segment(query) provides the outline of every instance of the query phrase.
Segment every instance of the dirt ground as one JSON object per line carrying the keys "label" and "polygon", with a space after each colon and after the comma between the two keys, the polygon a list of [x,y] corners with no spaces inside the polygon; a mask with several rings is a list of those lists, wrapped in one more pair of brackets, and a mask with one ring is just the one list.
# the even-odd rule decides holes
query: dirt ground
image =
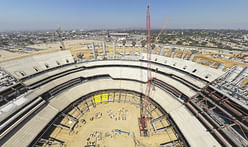
{"label": "dirt ground", "polygon": [[[62,129],[58,127],[50,134],[50,137],[63,141],[65,146],[73,147],[77,146],[78,147],[82,146],[83,147],[93,144],[100,147],[130,147],[135,146],[152,147],[156,147],[163,143],[169,142],[178,139],[172,127],[164,131],[154,132],[150,122],[148,127],[150,131],[150,136],[146,137],[140,136],[139,126],[138,121],[140,114],[140,109],[138,105],[132,104],[130,103],[132,98],[130,95],[128,98],[125,98],[126,103],[124,102],[118,102],[100,103],[95,106],[97,107],[91,107],[89,111],[85,112],[84,115],[80,115],[80,113],[74,109],[69,112],[68,114],[78,119],[79,121],[75,127],[73,131],[66,129]],[[171,124],[165,118],[155,123],[156,128],[160,128],[167,127]],[[69,119],[65,117],[60,123],[66,126],[70,126],[72,123]],[[152,112],[152,117],[157,118],[163,115],[158,109]],[[85,109],[85,103],[81,102],[77,107],[82,110]],[[129,133],[119,133],[115,132],[116,129],[127,132]],[[149,109],[154,109],[155,107],[151,105]],[[86,121],[86,124],[82,123],[82,119]],[[124,95],[121,95],[122,99],[124,100]],[[115,96],[119,97],[118,95]]]}
{"label": "dirt ground", "polygon": [[[64,42],[66,49],[70,50],[74,59],[75,60],[79,60],[78,56],[83,54],[83,59],[93,59],[92,46],[92,42],[94,42],[96,51],[98,56],[102,56],[103,58],[103,54],[102,41],[94,40],[66,40]],[[20,58],[27,56],[46,53],[50,52],[59,51],[61,45],[58,41],[53,43],[39,44],[28,46],[26,47],[32,48],[36,48],[40,50],[38,51],[25,51],[24,53],[16,52],[0,52],[1,57],[0,58],[0,62],[2,62],[15,59]],[[208,53],[206,53],[196,54],[193,60],[194,62],[202,60],[198,63],[203,65],[210,66],[212,63],[214,68],[217,68],[219,64],[225,64],[225,66],[224,70],[231,67],[236,65],[241,66],[248,66],[248,63],[242,63],[237,61],[227,60],[219,58],[215,58],[211,57],[211,54],[217,54],[217,51],[213,50],[209,51],[208,49]],[[184,52],[185,56],[184,58],[188,58],[192,52],[188,51],[175,50],[175,58],[180,58],[183,52]],[[113,43],[111,42],[106,42],[106,48],[107,56],[113,56]],[[116,47],[116,56],[123,56],[122,52],[122,44],[117,42]],[[127,56],[132,54],[132,47],[130,47],[130,42],[129,44],[127,43],[126,52],[125,50]],[[142,48],[136,46],[141,46],[139,45],[141,44],[136,44],[135,51],[135,56],[139,55],[138,52],[141,52]],[[170,56],[171,52],[171,49],[165,49],[164,52],[164,56]],[[154,53],[154,54],[158,54],[160,52],[160,48],[155,48]],[[230,55],[226,55],[224,56],[230,57]]]}

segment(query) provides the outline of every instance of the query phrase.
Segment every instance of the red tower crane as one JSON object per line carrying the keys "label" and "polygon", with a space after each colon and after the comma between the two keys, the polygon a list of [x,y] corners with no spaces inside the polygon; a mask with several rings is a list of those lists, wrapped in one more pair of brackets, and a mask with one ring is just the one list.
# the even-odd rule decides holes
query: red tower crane
{"label": "red tower crane", "polygon": [[153,84],[152,82],[154,78],[152,77],[151,60],[151,55],[152,51],[151,46],[151,32],[150,15],[150,7],[148,3],[147,10],[146,22],[147,36],[147,72],[147,85],[146,87],[144,99],[141,98],[140,116],[139,121],[139,127],[141,136],[146,136],[150,135],[148,133],[147,121],[148,121],[152,118],[150,117],[149,117],[146,109],[149,105],[150,103],[150,99],[149,101],[151,90],[152,92]]}

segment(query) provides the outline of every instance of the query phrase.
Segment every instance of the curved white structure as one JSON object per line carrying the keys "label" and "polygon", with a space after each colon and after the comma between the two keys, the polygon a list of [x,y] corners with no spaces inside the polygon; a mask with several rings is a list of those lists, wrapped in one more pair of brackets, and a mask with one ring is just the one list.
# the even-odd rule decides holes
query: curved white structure
{"label": "curved white structure", "polygon": [[[20,70],[17,64],[9,67],[5,66],[9,63],[2,63],[1,66],[18,79],[22,79],[28,91],[16,99],[10,101],[0,108],[0,122],[5,122],[0,125],[0,133],[1,145],[6,146],[26,146],[30,145],[40,132],[62,111],[72,103],[83,96],[97,91],[118,89],[121,90],[127,90],[145,94],[146,80],[146,73],[147,61],[145,53],[138,57],[125,57],[121,59],[101,60],[95,60],[74,64],[70,54],[63,50],[61,60],[69,59],[68,65],[61,67],[53,65],[58,60],[54,54],[54,59],[48,62],[55,68],[43,69],[42,67],[42,72],[34,73],[33,66],[41,67],[45,62],[45,58],[37,58],[40,61],[32,60],[32,64],[25,66],[23,70],[27,73],[24,77],[15,73]],[[220,140],[227,141],[221,136],[215,137],[206,127],[188,108],[188,100],[198,94],[198,92],[208,84],[222,75],[222,71],[180,59],[175,59],[152,54],[152,63],[153,75],[159,81],[155,81],[156,91],[150,97],[163,108],[172,118],[190,146],[220,146],[224,143],[219,143]],[[16,102],[21,98],[26,100],[18,105],[14,105],[7,111],[3,111],[7,106]],[[220,135],[214,129],[215,134]],[[32,57],[34,60],[36,57]]]}

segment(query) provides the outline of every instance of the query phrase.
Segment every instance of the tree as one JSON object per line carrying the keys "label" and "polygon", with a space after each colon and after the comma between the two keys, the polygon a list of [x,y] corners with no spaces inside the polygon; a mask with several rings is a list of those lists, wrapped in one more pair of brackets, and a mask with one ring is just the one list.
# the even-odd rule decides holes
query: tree
{"label": "tree", "polygon": [[177,41],[176,44],[178,45],[182,45],[182,42],[181,41]]}
{"label": "tree", "polygon": [[144,47],[146,43],[145,39],[144,41],[143,39],[141,42],[142,47]]}
{"label": "tree", "polygon": [[155,44],[151,44],[151,48],[154,49],[155,48]]}
{"label": "tree", "polygon": [[132,43],[132,46],[135,46],[136,44],[136,42],[134,40]]}
{"label": "tree", "polygon": [[207,42],[201,42],[202,47],[203,46],[206,46],[207,44]]}
{"label": "tree", "polygon": [[122,43],[124,47],[126,43],[126,40],[123,40]]}

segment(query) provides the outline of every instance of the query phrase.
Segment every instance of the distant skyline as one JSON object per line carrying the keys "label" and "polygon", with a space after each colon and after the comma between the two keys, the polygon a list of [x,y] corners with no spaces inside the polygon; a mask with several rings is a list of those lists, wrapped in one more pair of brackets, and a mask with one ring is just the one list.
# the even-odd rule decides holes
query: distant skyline
{"label": "distant skyline", "polygon": [[[141,29],[146,27],[146,10],[147,0],[2,0],[0,3],[0,31],[21,31],[44,30],[54,30],[57,28],[57,24],[60,24],[62,29]],[[244,29],[248,29],[248,0],[150,0],[151,23],[152,29],[160,29],[170,16],[171,20],[169,23],[168,29]]]}

